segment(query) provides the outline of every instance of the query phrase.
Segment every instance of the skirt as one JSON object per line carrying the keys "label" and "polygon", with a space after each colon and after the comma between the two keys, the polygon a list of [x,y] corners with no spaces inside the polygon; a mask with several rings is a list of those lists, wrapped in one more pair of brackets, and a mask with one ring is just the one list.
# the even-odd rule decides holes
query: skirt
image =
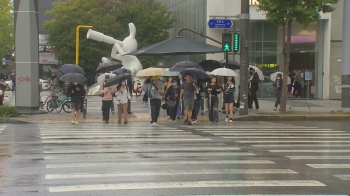
{"label": "skirt", "polygon": [[232,94],[225,94],[224,97],[224,103],[234,103],[234,95]]}

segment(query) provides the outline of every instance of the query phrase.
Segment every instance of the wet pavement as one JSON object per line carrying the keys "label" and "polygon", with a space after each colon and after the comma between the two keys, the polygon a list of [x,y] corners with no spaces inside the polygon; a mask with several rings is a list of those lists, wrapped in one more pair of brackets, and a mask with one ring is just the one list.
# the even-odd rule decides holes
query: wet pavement
{"label": "wet pavement", "polygon": [[145,195],[289,195],[350,195],[350,122],[288,122],[284,123],[254,122],[242,122],[211,124],[204,122],[185,127],[182,123],[171,124],[161,123],[159,127],[152,127],[146,122],[134,123],[125,125],[94,123],[76,125],[64,124],[14,124],[2,125],[0,134],[1,164],[4,176],[1,186],[1,195]]}

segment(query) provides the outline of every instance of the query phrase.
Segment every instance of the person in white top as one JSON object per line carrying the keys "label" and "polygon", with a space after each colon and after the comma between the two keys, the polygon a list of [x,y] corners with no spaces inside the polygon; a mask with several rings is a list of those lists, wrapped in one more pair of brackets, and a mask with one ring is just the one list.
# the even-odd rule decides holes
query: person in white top
{"label": "person in white top", "polygon": [[128,88],[126,85],[126,80],[124,79],[117,85],[116,92],[115,96],[116,94],[115,104],[117,105],[118,111],[118,124],[121,124],[122,113],[123,114],[124,122],[124,124],[127,124],[127,120],[128,114],[127,110],[128,106],[128,103],[131,99],[130,93]]}

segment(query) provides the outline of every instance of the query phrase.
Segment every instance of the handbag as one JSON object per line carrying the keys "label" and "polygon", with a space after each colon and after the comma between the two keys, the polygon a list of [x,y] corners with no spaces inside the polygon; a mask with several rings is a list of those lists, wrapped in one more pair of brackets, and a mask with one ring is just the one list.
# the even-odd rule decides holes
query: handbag
{"label": "handbag", "polygon": [[169,100],[168,99],[167,104],[169,108],[174,108],[176,104],[176,101],[174,100]]}

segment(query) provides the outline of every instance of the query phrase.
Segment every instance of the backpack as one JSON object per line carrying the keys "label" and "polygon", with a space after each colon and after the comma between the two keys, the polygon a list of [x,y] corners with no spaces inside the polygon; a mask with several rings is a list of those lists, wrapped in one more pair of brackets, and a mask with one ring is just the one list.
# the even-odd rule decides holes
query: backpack
{"label": "backpack", "polygon": [[[155,90],[152,88],[153,85],[158,92],[158,88],[152,83],[150,83],[149,86],[148,94],[148,98],[151,100],[154,99],[155,94]],[[152,86],[150,86],[151,84]]]}

